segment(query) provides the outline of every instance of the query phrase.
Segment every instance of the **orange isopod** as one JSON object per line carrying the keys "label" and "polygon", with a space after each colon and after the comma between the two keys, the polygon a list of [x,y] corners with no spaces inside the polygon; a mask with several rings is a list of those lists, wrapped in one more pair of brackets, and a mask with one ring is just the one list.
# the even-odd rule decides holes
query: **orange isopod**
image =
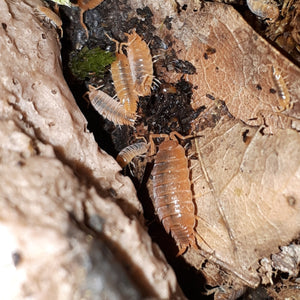
{"label": "orange isopod", "polygon": [[188,160],[185,154],[185,150],[178,142],[176,137],[183,139],[188,138],[182,136],[176,132],[172,132],[169,137],[167,134],[154,134],[150,135],[150,142],[151,148],[150,155],[154,154],[155,145],[152,138],[164,137],[164,141],[160,145],[154,161],[154,166],[151,174],[153,177],[153,200],[155,210],[167,233],[171,233],[179,249],[178,255],[183,254],[190,245],[197,249],[196,238],[198,235],[194,228],[196,223],[195,216],[195,208],[193,202],[193,198],[189,176]]}
{"label": "orange isopod", "polygon": [[134,90],[134,83],[132,79],[128,60],[125,54],[121,53],[116,53],[116,59],[111,65],[111,71],[114,84],[117,96],[124,107],[128,112],[132,114],[136,113],[138,100],[139,100],[137,95]]}
{"label": "orange isopod", "polygon": [[153,66],[152,57],[148,46],[145,41],[143,41],[141,37],[133,30],[131,34],[125,34],[128,38],[128,42],[122,44],[127,45],[127,54],[132,76],[134,82],[134,86],[136,93],[140,96],[146,96],[151,94],[151,88],[153,80]]}
{"label": "orange isopod", "polygon": [[119,42],[113,39],[107,35],[108,38],[116,43],[116,59],[111,65],[111,71],[114,84],[117,96],[119,98],[120,102],[124,107],[130,114],[136,114],[138,100],[139,100],[134,88],[134,83],[132,79],[130,66],[128,59],[122,50],[122,43],[120,48],[119,46]]}
{"label": "orange isopod", "polygon": [[88,93],[90,101],[95,110],[104,117],[111,121],[116,125],[129,125],[133,126],[136,118],[136,116],[127,112],[121,104],[107,94],[102,91],[95,88],[89,85],[89,91]]}

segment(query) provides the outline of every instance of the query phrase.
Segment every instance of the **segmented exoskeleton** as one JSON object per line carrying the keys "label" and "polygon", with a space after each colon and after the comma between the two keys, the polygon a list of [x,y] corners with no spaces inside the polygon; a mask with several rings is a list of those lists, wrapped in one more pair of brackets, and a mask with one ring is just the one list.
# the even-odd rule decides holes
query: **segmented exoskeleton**
{"label": "segmented exoskeleton", "polygon": [[133,126],[136,118],[135,114],[131,114],[126,110],[124,108],[121,104],[107,94],[91,86],[89,87],[90,91],[88,93],[90,102],[97,112],[107,119],[111,121],[116,125],[129,125]]}
{"label": "segmented exoskeleton", "polygon": [[153,80],[153,66],[152,57],[148,46],[145,41],[143,41],[141,37],[133,30],[131,34],[125,34],[128,38],[128,42],[122,44],[127,45],[127,54],[132,76],[134,82],[134,86],[136,93],[140,96],[146,96],[151,94],[151,88]]}
{"label": "segmented exoskeleton", "polygon": [[132,79],[128,60],[125,54],[121,53],[116,53],[116,59],[111,65],[111,71],[114,84],[117,96],[124,107],[130,114],[135,114],[137,109],[138,97],[134,90],[134,83]]}
{"label": "segmented exoskeleton", "polygon": [[247,0],[247,4],[252,13],[262,18],[263,19],[270,19],[270,22],[273,22],[277,20],[279,15],[279,10],[277,6],[277,3],[273,0]]}
{"label": "segmented exoskeleton", "polygon": [[280,107],[278,110],[278,112],[280,112],[284,111],[293,107],[293,103],[290,100],[290,95],[286,84],[281,74],[278,69],[273,66],[272,65],[272,70],[273,78],[277,88],[279,97],[279,103]]}
{"label": "segmented exoskeleton", "polygon": [[131,162],[134,157],[144,154],[148,151],[149,146],[148,143],[142,142],[138,142],[136,143],[135,143],[126,147],[120,151],[116,159],[117,161],[120,165],[123,168]]}
{"label": "segmented exoskeleton", "polygon": [[183,139],[185,138],[176,132],[172,132],[170,136],[165,134],[150,135],[150,139],[151,149],[150,154],[155,153],[153,138],[164,137],[164,141],[160,145],[154,161],[154,166],[151,174],[153,178],[153,193],[154,207],[167,233],[171,233],[179,249],[178,255],[183,254],[190,245],[197,249],[196,238],[197,233],[194,228],[196,223],[195,216],[195,211],[189,175],[188,160],[185,154],[185,150],[178,142],[176,136]]}
{"label": "segmented exoskeleton", "polygon": [[117,40],[113,39],[106,34],[108,38],[116,43],[116,59],[111,65],[111,71],[114,84],[117,95],[121,103],[128,112],[132,114],[136,114],[138,100],[139,100],[138,96],[135,91],[134,87],[134,83],[132,78],[131,71],[129,63],[127,56],[123,53],[122,49],[122,45]]}

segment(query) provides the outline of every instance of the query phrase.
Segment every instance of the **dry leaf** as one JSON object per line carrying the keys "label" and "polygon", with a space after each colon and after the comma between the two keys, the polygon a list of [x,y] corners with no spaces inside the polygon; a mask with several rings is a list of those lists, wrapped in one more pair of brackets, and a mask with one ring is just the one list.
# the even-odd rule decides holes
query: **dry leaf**
{"label": "dry leaf", "polygon": [[[153,19],[158,28],[157,33],[170,48],[164,52],[165,61],[156,63],[158,76],[169,82],[178,82],[182,76],[194,86],[192,106],[196,109],[204,105],[208,110],[199,116],[199,123],[211,113],[209,109],[217,105],[217,100],[225,100],[228,110],[237,120],[222,118],[216,127],[197,132],[205,137],[195,139],[195,143],[199,161],[192,161],[193,188],[195,196],[196,213],[200,219],[196,228],[203,239],[200,251],[189,250],[184,256],[186,260],[198,269],[204,269],[208,283],[235,286],[235,291],[244,285],[255,287],[260,283],[261,277],[257,270],[263,257],[269,257],[271,253],[277,253],[280,246],[290,243],[300,232],[300,138],[298,132],[287,128],[299,128],[300,104],[300,70],[257,34],[231,6],[215,3],[204,3],[202,8],[195,9],[188,1],[178,1],[181,8],[183,3],[188,4],[186,9],[177,14],[172,5],[173,1],[168,1],[163,4],[144,1],[141,5],[148,5],[154,14]],[[272,73],[272,66],[278,69],[284,78],[293,105],[292,109],[278,113],[280,99]],[[189,72],[185,69],[177,73],[165,64],[169,55],[173,56],[171,49],[175,50],[178,61],[195,66],[195,71]],[[210,263],[203,266],[203,257],[229,272],[217,272]],[[168,29],[162,25],[167,16],[173,19]],[[258,128],[249,125],[263,125],[268,125]],[[139,5],[133,0],[131,6]],[[271,131],[275,135],[264,135]],[[223,280],[216,279],[218,274]],[[248,124],[237,121],[239,119]]]}
{"label": "dry leaf", "polygon": [[[172,82],[174,87],[181,77],[193,84],[193,108],[197,109],[205,105],[206,109],[195,123],[195,128],[212,127],[201,132],[202,137],[195,140],[197,158],[192,160],[196,213],[199,218],[196,229],[204,240],[199,242],[199,250],[188,250],[183,258],[198,270],[204,271],[208,285],[219,286],[215,297],[238,297],[245,290],[245,286],[255,287],[261,282],[267,283],[272,281],[273,272],[270,258],[272,253],[278,253],[279,247],[290,243],[293,238],[298,236],[300,231],[299,216],[299,133],[288,128],[297,126],[300,108],[299,99],[299,70],[252,30],[249,26],[232,7],[223,4],[207,3],[202,6],[199,1],[166,1],[132,0],[125,3],[117,1],[109,2],[103,1],[102,5],[112,9],[115,2],[122,7],[120,18],[122,22],[118,23],[114,12],[105,18],[97,11],[85,13],[91,38],[107,45],[103,39],[103,27],[92,28],[93,17],[100,15],[106,30],[111,30],[114,37],[121,41],[125,40],[124,32],[136,26],[137,31],[144,32],[145,39],[151,37],[156,25],[156,35],[150,43],[151,50],[158,51],[158,44],[167,46],[161,51],[165,56],[155,64],[158,78]],[[277,113],[280,100],[276,84],[272,75],[272,66],[278,69],[285,80],[293,105],[292,109]],[[97,208],[107,221],[106,233],[126,248],[127,231],[120,237],[123,228],[114,229],[115,220],[110,220],[111,211],[101,211],[102,201]],[[230,112],[236,119],[224,117],[216,124],[220,117],[218,113],[214,115],[209,109],[221,102],[217,100],[224,100]],[[284,257],[277,266],[283,269],[287,266],[295,275],[296,269]],[[114,182],[111,177],[103,179],[99,175],[101,184]],[[87,203],[87,211],[94,213],[94,205]],[[151,122],[162,128],[161,124],[154,117]],[[270,126],[258,128],[249,126],[263,124]],[[111,19],[118,25],[110,29]],[[177,14],[177,7],[182,8],[185,3],[186,7]],[[268,131],[273,132],[274,136],[263,135]],[[134,208],[139,206],[133,200]],[[137,13],[137,8],[145,9]],[[19,103],[12,102],[17,108]],[[237,120],[243,120],[247,125]],[[159,43],[157,36],[162,39]],[[226,107],[222,105],[226,114]]]}
{"label": "dry leaf", "polygon": [[[186,261],[206,274],[207,283],[213,285],[225,285],[232,286],[235,294],[243,290],[243,286],[257,287],[262,279],[269,283],[272,279],[272,273],[267,266],[258,273],[262,259],[278,252],[280,246],[288,244],[300,234],[300,140],[299,133],[290,128],[299,128],[300,100],[300,70],[257,34],[231,6],[218,3],[204,3],[202,7],[186,1],[177,1],[180,5],[187,4],[187,9],[178,14],[173,1],[160,2],[131,0],[128,4],[135,8],[150,7],[153,14],[153,24],[157,28],[156,33],[163,41],[166,49],[162,52],[164,57],[155,64],[158,78],[173,83],[178,82],[182,76],[188,82],[193,83],[193,109],[206,105],[206,111],[200,115],[198,121],[207,120],[212,108],[221,100],[225,101],[228,111],[234,118],[223,117],[217,125],[213,121],[208,125],[212,127],[196,133],[204,136],[195,140],[197,160],[192,161],[192,173],[196,212],[199,219],[196,229],[203,239],[199,251],[192,249],[183,255]],[[294,108],[279,112],[280,100],[277,86],[272,74],[272,67],[277,68],[284,79]],[[265,135],[268,131],[275,135]],[[166,17],[170,22],[165,25]],[[171,66],[176,68],[168,68],[168,61]]]}
{"label": "dry leaf", "polygon": [[[210,259],[233,273],[248,285],[253,287],[259,284],[260,279],[257,273],[259,259],[277,252],[279,246],[287,244],[299,235],[300,229],[300,137],[298,133],[292,130],[281,130],[274,136],[264,135],[261,129],[253,128],[233,120],[222,121],[215,128],[204,130],[201,134],[205,135],[195,141],[199,161],[193,162],[192,169],[193,178],[198,178],[194,183],[195,202],[198,216],[204,221],[199,221],[197,229],[203,239],[209,246],[202,243],[201,248],[211,255]],[[186,253],[186,258],[195,266],[199,266],[200,258],[195,254]]]}
{"label": "dry leaf", "polygon": [[[196,69],[195,74],[185,74],[184,78],[194,85],[193,101],[192,105],[195,110],[203,105],[210,107],[214,104],[210,96],[216,99],[224,100],[231,114],[235,117],[250,125],[261,125],[265,123],[270,126],[269,131],[273,132],[278,128],[290,128],[292,122],[295,122],[294,127],[299,127],[300,101],[299,102],[300,86],[300,70],[283,56],[255,32],[231,6],[217,3],[204,3],[203,7],[195,12],[188,7],[187,11],[181,11],[180,15],[172,19],[172,28],[168,31],[164,26],[157,34],[168,44],[172,43],[171,48],[175,50],[178,59],[191,63]],[[272,74],[272,65],[279,70],[286,83],[288,92],[293,105],[293,109],[278,113],[280,97]],[[157,64],[159,75],[171,82],[177,82],[183,73],[168,72]],[[161,9],[159,14],[164,15],[165,11]],[[164,55],[169,56],[168,52]]]}

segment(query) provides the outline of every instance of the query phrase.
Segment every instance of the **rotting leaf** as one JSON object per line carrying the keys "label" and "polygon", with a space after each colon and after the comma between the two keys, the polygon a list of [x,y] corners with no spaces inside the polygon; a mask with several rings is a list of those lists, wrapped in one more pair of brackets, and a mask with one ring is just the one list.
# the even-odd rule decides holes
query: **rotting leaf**
{"label": "rotting leaf", "polygon": [[[299,100],[300,82],[300,70],[290,62],[258,35],[252,29],[232,7],[216,3],[204,3],[204,7],[195,12],[188,7],[177,14],[176,10],[172,12],[170,7],[173,1],[168,1],[162,4],[145,0],[142,4],[135,0],[130,0],[131,6],[148,5],[153,13],[153,21],[158,29],[156,33],[165,45],[169,45],[164,58],[155,64],[157,74],[167,82],[172,83],[177,82],[181,78],[193,84],[193,108],[207,107],[201,116],[207,128],[198,126],[202,131],[196,133],[205,137],[194,139],[197,147],[198,160],[191,160],[196,212],[198,218],[196,231],[204,238],[199,250],[190,249],[183,255],[187,262],[205,273],[207,283],[213,286],[229,286],[234,294],[245,286],[256,287],[261,281],[261,275],[257,272],[260,260],[278,252],[279,247],[288,244],[300,234],[299,178],[300,174],[300,138],[298,132],[289,129],[299,123],[300,104]],[[279,113],[280,99],[272,73],[272,66],[278,68],[285,79],[294,108]],[[187,61],[196,68],[194,74],[177,74],[170,57],[183,61]],[[209,118],[207,112],[219,102],[223,108],[237,119],[224,116],[220,119]],[[172,26],[160,26],[168,15]],[[160,125],[157,118],[153,123]],[[274,135],[265,135],[272,131]],[[250,126],[267,125],[259,127]]]}
{"label": "rotting leaf", "polygon": [[[213,95],[217,98],[225,101],[230,113],[235,117],[250,125],[260,125],[265,124],[269,126],[266,131],[273,132],[278,128],[290,128],[292,122],[296,122],[291,126],[299,127],[300,103],[299,99],[300,89],[300,70],[290,62],[256,33],[232,7],[217,3],[205,3],[202,9],[196,12],[188,11],[182,11],[178,17],[172,19],[172,29],[164,32],[159,36],[163,39],[172,39],[172,47],[175,51],[178,58],[183,61],[189,61],[196,69],[195,74],[185,74],[184,78],[198,88],[193,92],[193,108],[196,109],[203,105],[208,107],[212,105],[212,101],[205,96],[208,94]],[[279,113],[280,103],[280,96],[278,92],[274,93],[276,86],[272,73],[272,66],[278,69],[285,80],[290,98],[293,103],[293,108]],[[159,72],[163,73],[166,81],[173,82],[177,81],[181,75],[174,72],[170,72],[157,64]]]}
{"label": "rotting leaf", "polygon": [[[234,120],[223,120],[214,128],[208,128],[200,133],[205,137],[195,139],[195,143],[198,160],[192,162],[192,177],[195,181],[194,183],[195,203],[198,217],[204,221],[199,221],[196,229],[205,242],[200,245],[203,250],[211,255],[209,259],[234,274],[247,285],[253,287],[258,286],[260,279],[257,271],[260,259],[278,251],[278,247],[287,244],[300,234],[300,137],[298,133],[292,130],[279,130],[275,136],[263,135],[258,128],[250,127]],[[201,265],[201,258],[191,250],[184,257],[195,267]],[[244,135],[246,131],[249,141],[245,142]],[[289,200],[291,197],[296,200],[291,203]]]}

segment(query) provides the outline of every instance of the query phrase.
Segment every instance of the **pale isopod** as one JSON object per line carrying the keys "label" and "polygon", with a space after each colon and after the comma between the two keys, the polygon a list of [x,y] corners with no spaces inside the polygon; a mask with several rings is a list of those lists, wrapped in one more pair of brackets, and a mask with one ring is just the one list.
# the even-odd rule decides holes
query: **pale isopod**
{"label": "pale isopod", "polygon": [[107,94],[91,86],[90,85],[88,94],[89,96],[90,102],[96,111],[104,117],[111,121],[116,125],[129,125],[133,126],[136,118],[135,114],[131,114],[127,111],[124,108],[121,104]]}
{"label": "pale isopod", "polygon": [[61,34],[61,38],[63,36],[62,21],[58,15],[50,9],[46,7],[42,6],[38,6],[38,10],[41,12],[48,18],[52,25],[57,26],[55,27],[59,28]]}
{"label": "pale isopod", "polygon": [[120,151],[116,159],[117,161],[120,165],[123,168],[131,162],[134,157],[144,154],[148,151],[148,144],[144,142],[139,142],[135,143],[126,147]]}
{"label": "pale isopod", "polygon": [[284,111],[293,107],[293,103],[290,100],[290,95],[286,84],[281,74],[278,69],[273,66],[272,65],[272,70],[274,82],[275,82],[279,97],[279,103],[280,107],[278,111],[280,112]]}
{"label": "pale isopod", "polygon": [[273,0],[247,0],[247,4],[251,12],[260,17],[263,19],[269,19],[273,22],[278,18],[279,14],[279,10],[277,6],[277,3]]}
{"label": "pale isopod", "polygon": [[132,76],[134,82],[134,86],[136,93],[140,96],[146,96],[151,94],[151,88],[153,80],[153,66],[152,57],[148,46],[145,41],[143,41],[141,37],[134,31],[130,34],[126,34],[128,38],[128,42],[123,44],[127,45],[127,54]]}
{"label": "pale isopod", "polygon": [[165,139],[160,145],[154,161],[154,166],[151,174],[153,177],[153,198],[155,210],[167,233],[171,233],[179,249],[178,255],[183,254],[190,245],[197,249],[196,238],[199,237],[194,228],[196,223],[195,212],[195,208],[193,202],[193,198],[189,176],[188,160],[185,154],[185,150],[178,142],[176,136],[182,139],[188,138],[182,136],[176,132],[172,132],[169,136],[165,134],[154,134],[150,135],[151,152],[149,153],[153,155],[155,147],[153,139],[160,137]]}

